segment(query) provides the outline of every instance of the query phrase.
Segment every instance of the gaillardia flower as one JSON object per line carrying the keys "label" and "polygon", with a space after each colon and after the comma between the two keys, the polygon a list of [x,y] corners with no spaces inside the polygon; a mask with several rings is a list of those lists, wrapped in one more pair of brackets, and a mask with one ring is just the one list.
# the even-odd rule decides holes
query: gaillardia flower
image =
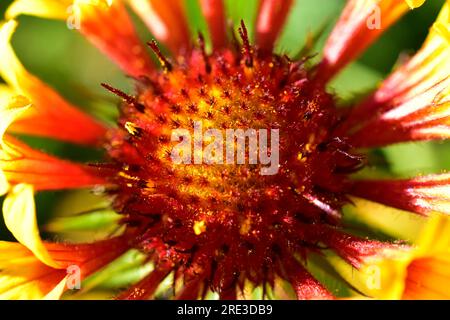
{"label": "gaillardia flower", "polygon": [[[202,0],[198,1],[209,28],[211,48],[203,35],[192,41],[182,0],[16,0],[9,8],[0,30],[0,74],[7,84],[1,87],[0,132],[0,193],[6,195],[3,207],[4,221],[19,243],[0,242],[0,298],[57,298],[63,294],[72,275],[66,271],[76,265],[83,280],[133,249],[140,252],[139,264],[151,264],[149,272],[114,296],[119,299],[146,299],[154,297],[185,299],[216,297],[222,299],[251,298],[250,292],[260,291],[263,297],[310,299],[332,299],[341,296],[322,277],[328,273],[348,285],[350,296],[381,298],[449,298],[450,268],[448,235],[439,228],[449,228],[444,214],[450,214],[450,174],[444,173],[399,180],[392,177],[359,174],[370,164],[369,150],[407,141],[446,140],[450,135],[450,6],[448,0],[420,51],[397,68],[372,94],[352,106],[338,107],[339,97],[327,91],[329,81],[348,64],[360,56],[383,32],[409,10],[421,6],[425,0],[349,0],[327,42],[320,62],[312,65],[309,53],[295,58],[275,53],[274,46],[288,17],[294,0],[260,0],[252,38],[244,22],[230,28],[222,0]],[[18,22],[13,19],[22,14],[55,19],[70,19],[70,23],[127,74],[136,86],[134,92],[124,92],[109,85],[107,78],[102,86],[122,99],[116,127],[91,118],[25,69],[14,54],[10,40]],[[92,187],[101,202],[106,198],[119,217],[115,221],[121,228],[111,236],[80,243],[41,241],[36,220],[34,192]],[[343,221],[344,205],[382,215],[382,210],[408,211],[410,215],[435,216],[424,231],[438,245],[422,238],[410,246],[400,241],[384,241],[353,233]],[[279,133],[279,140],[266,148],[266,158],[278,158],[274,174],[261,174],[267,162],[250,162],[251,135],[238,156],[248,151],[243,164],[220,164],[221,151],[240,142],[233,137],[221,143],[214,137],[215,152],[207,154],[207,146],[214,140],[205,138],[212,128],[224,134],[230,130],[259,133],[259,143],[265,130]],[[82,164],[56,158],[23,143],[16,134],[38,136],[105,150],[104,161]],[[175,131],[194,133],[200,123],[205,141],[188,141],[188,146],[194,145],[194,154],[181,153],[183,159],[200,161],[173,162]],[[143,44],[137,37],[127,6],[143,20],[157,40]],[[380,13],[380,26],[367,25],[375,13]],[[152,61],[151,48],[161,67]],[[359,277],[349,276],[350,267]],[[169,49],[167,56],[159,46]]]}

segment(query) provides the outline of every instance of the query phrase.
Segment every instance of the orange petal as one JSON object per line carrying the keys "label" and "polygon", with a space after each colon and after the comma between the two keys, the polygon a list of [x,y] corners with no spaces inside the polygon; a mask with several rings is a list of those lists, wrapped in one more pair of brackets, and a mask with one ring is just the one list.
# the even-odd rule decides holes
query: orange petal
{"label": "orange petal", "polygon": [[46,248],[53,259],[65,268],[75,264],[81,268],[81,276],[84,277],[88,275],[116,259],[117,258],[131,248],[130,238],[128,234],[124,234],[124,235],[91,243],[72,244],[62,243],[45,243]]}
{"label": "orange petal", "polygon": [[123,0],[15,0],[7,10],[6,15],[8,19],[12,19],[22,14],[36,16],[51,19],[58,19],[67,21],[67,26],[71,29],[79,30],[92,43],[96,46],[123,69],[127,74],[137,77],[147,74],[152,71],[153,67],[150,57],[147,53],[145,47],[139,39],[136,33],[132,22],[123,4]]}
{"label": "orange petal", "polygon": [[58,159],[31,148],[16,139],[9,136],[5,136],[0,147],[0,169],[3,173],[10,184],[16,184],[25,183],[33,185],[36,190],[51,190],[77,188],[88,187],[106,183],[104,179],[95,173],[93,169],[85,166]]}
{"label": "orange petal", "polygon": [[403,294],[403,299],[450,299],[450,220],[447,216],[437,215],[433,215],[429,220],[422,232],[418,241],[417,252],[414,259],[410,263],[407,268],[404,293]]}
{"label": "orange petal", "polygon": [[129,0],[131,5],[134,10],[142,19],[158,41],[162,43],[169,48],[174,55],[177,55],[180,51],[188,48],[190,44],[190,33],[184,10],[183,0],[166,0],[162,1],[158,0]]}
{"label": "orange petal", "polygon": [[73,9],[73,28],[79,27],[80,31],[85,37],[114,61],[128,74],[132,76],[137,77],[149,74],[153,70],[153,66],[150,57],[145,47],[139,39],[136,33],[132,22],[122,1],[122,0],[109,1],[110,5],[104,0],[102,1],[84,0],[82,1],[76,0]]}
{"label": "orange petal", "polygon": [[32,106],[17,119],[10,128],[10,130],[19,133],[30,134],[54,138],[70,142],[84,144],[96,144],[105,135],[105,128],[101,125],[62,98],[58,93],[35,77],[28,73],[17,58],[11,46],[10,41],[12,35],[17,25],[16,21],[10,21],[0,26],[0,54],[2,58],[0,61],[0,75],[13,87],[16,92],[25,96],[31,100]]}
{"label": "orange petal", "polygon": [[256,41],[258,46],[267,51],[271,52],[285,22],[289,12],[289,10],[293,2],[292,0],[261,0],[259,9],[258,18],[256,26]]}
{"label": "orange petal", "polygon": [[317,71],[317,77],[319,81],[325,82],[330,79],[346,65],[361,55],[365,49],[373,43],[384,32],[407,11],[409,7],[404,0],[349,0],[337,24],[331,34],[325,46],[323,60]]}
{"label": "orange petal", "polygon": [[407,273],[404,292],[403,299],[435,300],[439,299],[446,300],[450,299],[450,252],[439,256],[417,259],[411,262],[407,269]]}

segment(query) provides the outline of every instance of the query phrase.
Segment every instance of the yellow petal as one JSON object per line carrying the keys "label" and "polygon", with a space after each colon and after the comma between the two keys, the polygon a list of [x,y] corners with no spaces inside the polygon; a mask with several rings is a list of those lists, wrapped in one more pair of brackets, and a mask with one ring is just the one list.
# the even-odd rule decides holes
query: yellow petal
{"label": "yellow petal", "polygon": [[65,270],[59,270],[53,269],[45,265],[34,256],[34,254],[22,245],[18,243],[0,241],[0,299],[41,299],[51,292],[54,298],[57,292],[53,291],[55,287],[65,275]]}
{"label": "yellow petal", "polygon": [[413,257],[413,251],[404,249],[406,250],[389,250],[383,253],[383,256],[367,260],[359,270],[354,268],[334,253],[327,253],[327,259],[339,274],[354,287],[367,296],[373,298],[391,300],[401,299],[405,286],[404,278],[406,278],[407,268]]}
{"label": "yellow petal", "polygon": [[439,255],[443,253],[450,252],[450,219],[448,216],[436,214],[431,217],[426,225],[425,225],[417,242],[418,250],[417,257],[426,257],[430,256]]}
{"label": "yellow petal", "polygon": [[41,261],[45,264],[58,269],[59,266],[51,257],[45,247],[40,237],[36,217],[33,189],[32,185],[20,184],[13,187],[4,201],[3,208],[3,214],[6,226],[18,241],[31,251]]}
{"label": "yellow petal", "polygon": [[4,195],[9,189],[9,184],[4,173],[0,170],[0,196]]}
{"label": "yellow petal", "polygon": [[58,284],[58,285],[53,288],[53,290],[48,293],[43,299],[44,300],[59,300],[64,292],[66,291],[67,287],[67,282],[68,276],[65,276]]}
{"label": "yellow petal", "polygon": [[15,95],[14,90],[5,84],[0,84],[0,106],[6,105],[9,101],[11,97]]}
{"label": "yellow petal", "polygon": [[0,76],[18,92],[21,92],[21,82],[26,81],[27,77],[27,73],[22,65],[16,56],[11,45],[10,41],[13,34],[17,26],[17,21],[11,20],[7,22],[0,25],[0,55],[3,59],[0,59]]}
{"label": "yellow petal", "polygon": [[66,19],[72,1],[68,0],[15,0],[10,6],[6,12],[5,16],[7,20],[13,19],[22,14],[35,16],[42,17],[50,19]]}
{"label": "yellow petal", "polygon": [[[383,259],[373,260],[358,271],[345,269],[346,279],[351,274],[351,280],[357,283],[358,289],[372,297],[383,299],[440,299],[449,297],[448,288],[450,281],[450,219],[443,215],[435,215],[426,222],[417,241],[417,246],[407,251],[399,251]],[[340,265],[341,269],[346,268]]]}
{"label": "yellow petal", "polygon": [[406,240],[412,242],[416,240],[420,232],[427,220],[426,217],[414,214],[410,212],[386,206],[382,204],[357,197],[351,197],[352,205],[346,206],[345,217],[352,219],[355,219],[387,234],[393,237]]}
{"label": "yellow petal", "polygon": [[407,267],[407,272],[405,276],[405,288],[403,294],[403,299],[450,299],[450,293],[449,289],[450,283],[450,217],[437,214],[430,218],[428,223],[424,227],[420,237],[417,242],[417,248],[414,257]]}
{"label": "yellow petal", "polygon": [[410,8],[413,9],[417,8],[421,6],[425,3],[426,0],[406,0],[407,3]]}
{"label": "yellow petal", "polygon": [[437,20],[433,26],[430,36],[431,37],[435,36],[432,34],[435,33],[439,36],[446,40],[447,48],[450,46],[450,0],[447,0],[443,7],[443,8]]}
{"label": "yellow petal", "polygon": [[16,0],[9,7],[5,14],[7,20],[16,18],[20,15],[30,15],[50,19],[65,20],[77,12],[73,6],[77,6],[81,4],[96,6],[112,5],[113,0]]}

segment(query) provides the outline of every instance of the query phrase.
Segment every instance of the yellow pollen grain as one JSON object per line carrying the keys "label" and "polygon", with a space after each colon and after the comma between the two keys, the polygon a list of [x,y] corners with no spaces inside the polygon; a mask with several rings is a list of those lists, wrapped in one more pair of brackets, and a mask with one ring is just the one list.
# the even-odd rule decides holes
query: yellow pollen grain
{"label": "yellow pollen grain", "polygon": [[245,235],[248,234],[251,229],[251,218],[249,217],[245,219],[241,225],[240,229],[240,233],[241,235]]}
{"label": "yellow pollen grain", "polygon": [[199,221],[195,222],[193,228],[194,232],[197,236],[200,235],[206,231],[206,225],[204,220]]}
{"label": "yellow pollen grain", "polygon": [[299,195],[301,195],[305,190],[306,189],[305,186],[300,186],[295,189],[294,190],[295,193]]}
{"label": "yellow pollen grain", "polygon": [[219,88],[215,86],[215,88],[214,86],[210,92],[213,97],[217,98],[221,98],[222,94],[222,90]]}
{"label": "yellow pollen grain", "polygon": [[123,172],[119,172],[119,176],[124,178],[136,181],[140,180],[139,179],[139,178],[131,176],[132,175],[129,175],[126,173],[122,171]]}
{"label": "yellow pollen grain", "polygon": [[137,135],[139,131],[137,127],[134,123],[130,122],[126,122],[125,124],[125,128],[130,134],[134,136],[135,135]]}

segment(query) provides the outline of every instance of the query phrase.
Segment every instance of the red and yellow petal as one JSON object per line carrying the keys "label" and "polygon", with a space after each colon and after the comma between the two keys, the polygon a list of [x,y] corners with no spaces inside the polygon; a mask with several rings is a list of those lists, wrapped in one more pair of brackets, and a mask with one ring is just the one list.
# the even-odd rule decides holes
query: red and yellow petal
{"label": "red and yellow petal", "polygon": [[104,183],[104,179],[91,168],[86,166],[58,159],[39,151],[33,149],[16,139],[10,136],[4,134],[11,124],[30,108],[29,101],[23,97],[18,97],[10,101],[8,105],[0,108],[0,187],[3,194],[8,190],[9,186],[24,183],[33,185],[36,190],[49,190],[86,187]]}
{"label": "red and yellow petal", "polygon": [[144,22],[157,40],[169,48],[174,55],[177,55],[180,51],[188,48],[190,44],[190,33],[185,13],[184,5],[182,0],[166,0],[162,1],[156,0],[129,0],[131,6]]}
{"label": "red and yellow petal", "polygon": [[78,30],[92,43],[103,52],[128,74],[135,77],[146,75],[153,70],[153,65],[144,44],[139,40],[132,22],[126,10],[122,0],[66,0],[62,1],[52,0],[16,0],[10,7],[7,12],[6,16],[11,19],[21,14],[32,15],[52,19],[57,19],[66,20],[69,28]]}
{"label": "red and yellow petal", "polygon": [[19,243],[0,242],[0,299],[58,299],[66,289],[66,280],[68,280],[68,268],[75,266],[79,269],[80,280],[104,266],[125,252],[129,247],[128,239],[126,233],[122,236],[90,244],[70,244],[44,243],[40,237],[37,224],[32,185],[21,184],[14,186],[5,199],[3,209],[5,224]]}
{"label": "red and yellow petal", "polygon": [[323,60],[317,71],[317,77],[319,81],[325,82],[329,80],[334,76],[347,64],[359,57],[360,54],[375,41],[395,22],[408,11],[408,9],[420,6],[425,1],[403,0],[349,0],[337,24],[331,34],[325,46]]}
{"label": "red and yellow petal", "polygon": [[92,3],[78,0],[74,2],[74,7],[75,19],[79,16],[80,31],[85,37],[114,61],[129,75],[136,77],[148,75],[152,71],[153,67],[148,51],[139,39],[136,33],[132,22],[122,1],[118,0],[109,1],[110,3],[99,4],[99,0]]}
{"label": "red and yellow petal", "polygon": [[17,94],[23,95],[29,98],[32,106],[22,113],[21,117],[16,119],[9,130],[14,132],[48,137],[70,142],[82,144],[98,144],[99,140],[103,138],[106,130],[102,125],[66,101],[54,90],[26,71],[16,56],[10,44],[10,40],[17,25],[16,21],[10,21],[0,26],[0,54],[2,58],[0,61],[0,74],[3,78]]}
{"label": "red and yellow petal", "polygon": [[53,190],[68,189],[90,187],[105,183],[105,180],[92,168],[86,166],[55,158],[44,153],[33,149],[14,138],[9,136],[5,136],[0,147],[0,168],[10,185],[25,183],[33,185],[36,190]]}
{"label": "red and yellow petal", "polygon": [[352,111],[340,130],[351,133],[351,143],[357,147],[375,147],[399,142],[423,140],[444,139],[450,137],[450,32],[450,1],[447,2],[433,27],[428,38],[420,51],[411,59],[392,74],[375,93]]}
{"label": "red and yellow petal", "polygon": [[450,299],[450,252],[446,252],[434,257],[419,258],[412,261],[407,268],[407,272],[404,293],[402,299],[413,300],[446,300]]}
{"label": "red and yellow petal", "polygon": [[59,267],[50,267],[37,258],[33,253],[20,243],[0,242],[0,299],[59,299],[63,293],[67,290],[67,282],[71,268],[76,267],[80,269],[79,279],[80,281],[114,260],[130,248],[126,239],[122,237],[118,237],[90,244],[69,244],[45,243],[45,247],[49,255],[58,263]]}
{"label": "red and yellow petal", "polygon": [[40,238],[36,217],[33,187],[30,185],[24,184],[20,184],[13,187],[6,197],[2,209],[5,224],[17,240],[28,249],[43,263],[50,267],[57,268],[60,266],[51,258]]}
{"label": "red and yellow petal", "polygon": [[450,282],[450,220],[447,216],[439,215],[434,215],[429,220],[422,230],[415,247],[411,250],[384,260],[374,261],[370,267],[375,267],[379,269],[379,285],[371,291],[374,297],[385,299],[405,299],[412,300],[445,299],[450,299],[450,292],[449,288]]}
{"label": "red and yellow petal", "polygon": [[450,299],[450,220],[447,216],[434,215],[424,229],[418,242],[418,247],[417,252],[414,258],[408,266],[407,269],[403,299]]}
{"label": "red and yellow petal", "polygon": [[6,225],[13,235],[20,243],[0,242],[0,299],[40,299],[44,298],[53,299],[59,298],[65,288],[65,278],[66,274],[65,270],[60,270],[64,267],[52,258],[45,246],[40,237],[36,219],[33,191],[33,186],[23,184],[14,186],[5,199],[2,210],[4,219]]}
{"label": "red and yellow petal", "polygon": [[66,274],[65,270],[52,268],[44,264],[38,259],[25,247],[19,243],[4,242],[0,242],[0,299],[44,299],[49,293],[51,298],[57,298],[63,293],[59,290],[59,294],[52,292],[64,279]]}
{"label": "red and yellow petal", "polygon": [[446,214],[450,214],[450,174],[442,174],[440,175],[433,175],[404,180],[363,180],[355,181],[351,193],[356,196],[397,208],[417,213],[426,215],[432,212],[440,212]]}

